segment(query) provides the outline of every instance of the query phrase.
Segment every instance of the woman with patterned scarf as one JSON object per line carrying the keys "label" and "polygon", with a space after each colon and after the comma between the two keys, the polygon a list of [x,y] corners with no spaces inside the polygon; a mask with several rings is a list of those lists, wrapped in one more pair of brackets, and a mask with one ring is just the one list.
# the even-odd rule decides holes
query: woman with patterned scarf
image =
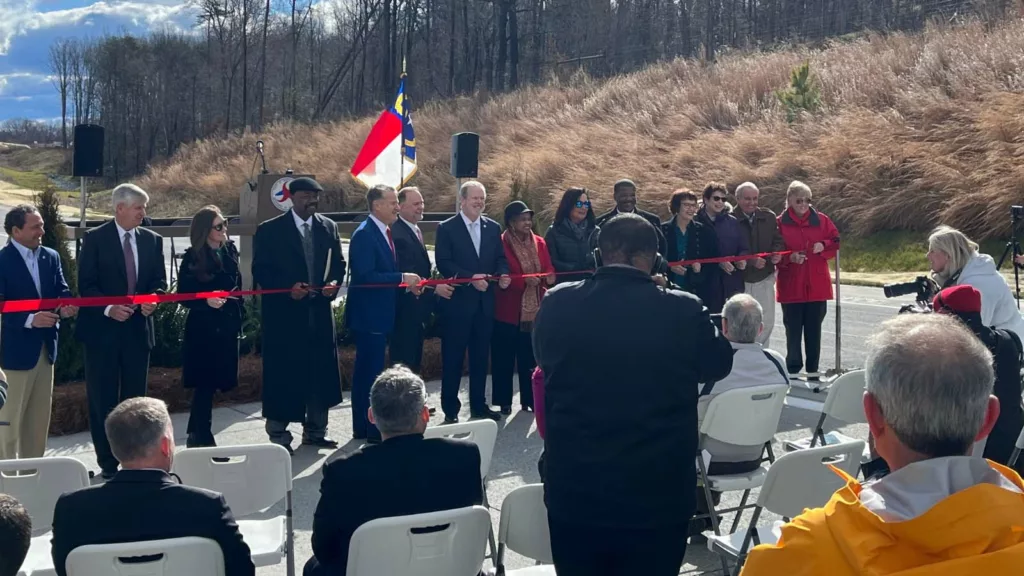
{"label": "woman with patterned scarf", "polygon": [[[536,364],[532,349],[532,334],[533,322],[547,287],[555,283],[555,271],[544,239],[533,233],[533,213],[523,201],[513,201],[505,209],[505,230],[502,235],[502,244],[509,264],[512,280],[508,288],[497,292],[494,329],[491,351],[492,375],[492,404],[500,406],[501,414],[511,415],[513,392],[513,368],[519,374],[520,400],[523,411],[534,411],[531,377]],[[522,278],[533,273],[541,276]]]}

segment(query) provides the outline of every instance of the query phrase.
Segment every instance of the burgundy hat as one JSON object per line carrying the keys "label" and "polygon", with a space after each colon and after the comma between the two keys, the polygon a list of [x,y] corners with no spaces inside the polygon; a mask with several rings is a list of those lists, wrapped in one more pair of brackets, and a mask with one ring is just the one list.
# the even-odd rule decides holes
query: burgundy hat
{"label": "burgundy hat", "polygon": [[933,309],[936,311],[947,309],[954,312],[967,313],[981,313],[981,295],[979,291],[973,287],[968,285],[959,285],[952,287],[946,288],[936,295],[933,301]]}

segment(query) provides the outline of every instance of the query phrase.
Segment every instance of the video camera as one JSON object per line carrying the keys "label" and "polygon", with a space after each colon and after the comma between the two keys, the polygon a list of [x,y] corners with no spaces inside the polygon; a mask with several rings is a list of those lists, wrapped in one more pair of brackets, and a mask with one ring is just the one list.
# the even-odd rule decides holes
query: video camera
{"label": "video camera", "polygon": [[919,276],[914,280],[909,282],[888,284],[882,287],[886,299],[914,294],[916,302],[901,307],[899,313],[927,313],[932,311],[932,298],[939,292],[938,287],[933,280],[925,276]]}

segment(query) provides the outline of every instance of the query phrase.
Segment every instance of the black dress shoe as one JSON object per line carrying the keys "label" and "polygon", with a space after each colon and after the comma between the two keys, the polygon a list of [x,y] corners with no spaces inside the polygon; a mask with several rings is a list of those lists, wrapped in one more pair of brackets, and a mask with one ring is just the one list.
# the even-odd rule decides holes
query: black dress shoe
{"label": "black dress shoe", "polygon": [[502,406],[500,409],[500,413],[503,415],[511,415],[512,411],[512,410],[511,406]]}
{"label": "black dress shoe", "polygon": [[428,406],[428,410],[430,415],[434,415],[436,412],[436,407],[430,406]]}
{"label": "black dress shoe", "polygon": [[457,416],[453,417],[445,417],[443,424],[456,424],[460,421],[459,420]]}
{"label": "black dress shoe", "polygon": [[471,411],[471,417],[474,419],[490,419],[494,421],[498,421],[501,420],[501,415],[497,412],[488,407],[484,407],[479,409]]}
{"label": "black dress shoe", "polygon": [[531,405],[522,405],[521,407],[522,411],[529,412],[534,412],[534,407]]}
{"label": "black dress shoe", "polygon": [[327,437],[317,439],[303,439],[302,442],[303,445],[307,445],[314,446],[320,448],[337,448],[339,445],[339,443]]}

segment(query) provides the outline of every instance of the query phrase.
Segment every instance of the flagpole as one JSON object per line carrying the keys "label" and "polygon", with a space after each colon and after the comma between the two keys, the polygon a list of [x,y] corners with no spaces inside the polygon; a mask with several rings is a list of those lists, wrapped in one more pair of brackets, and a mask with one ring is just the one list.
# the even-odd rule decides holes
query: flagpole
{"label": "flagpole", "polygon": [[401,189],[404,185],[405,180],[404,175],[404,164],[406,141],[405,142],[404,130],[407,120],[408,98],[408,93],[407,89],[404,85],[404,81],[406,77],[406,60],[403,55],[403,67],[401,76],[402,92],[402,122],[400,136],[400,162],[399,183],[397,189]]}

